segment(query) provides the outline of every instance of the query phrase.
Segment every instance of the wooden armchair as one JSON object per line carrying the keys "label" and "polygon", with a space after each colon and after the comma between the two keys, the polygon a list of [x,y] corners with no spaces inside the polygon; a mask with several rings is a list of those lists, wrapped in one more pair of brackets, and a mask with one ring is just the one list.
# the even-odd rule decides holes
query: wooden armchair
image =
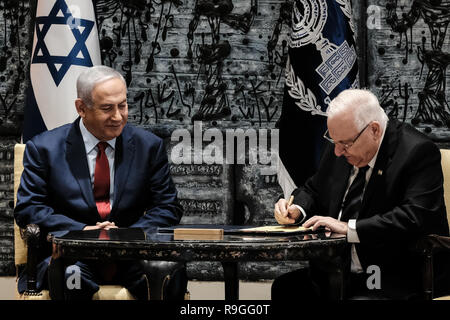
{"label": "wooden armchair", "polygon": [[[22,300],[50,300],[49,290],[38,291],[36,287],[36,272],[37,262],[35,257],[37,257],[36,253],[39,245],[39,228],[35,225],[29,225],[24,229],[20,229],[14,220],[14,254],[17,277],[20,270],[26,267],[28,281],[27,282],[27,289],[22,295],[16,290],[16,298]],[[23,170],[23,155],[25,148],[25,144],[16,144],[14,150],[14,205],[16,205],[17,197],[17,192],[20,182],[21,175]]]}
{"label": "wooden armchair", "polygon": [[[36,281],[37,261],[40,239],[40,231],[37,225],[31,224],[22,229],[14,222],[14,234],[15,262],[17,273],[25,268],[27,275],[27,290],[22,294],[16,293],[17,299],[26,300],[50,300],[50,295],[48,290],[38,290]],[[148,293],[148,298],[154,300],[179,299],[180,295],[184,295],[184,299],[189,299],[189,293],[185,289],[187,286],[187,277],[185,265],[177,262],[157,261],[145,261],[145,271],[147,279]],[[101,285],[99,290],[93,295],[93,300],[135,300],[132,294],[124,287],[117,285]],[[14,150],[14,204],[16,204],[16,198],[21,176],[23,169],[23,156],[25,149],[25,144],[16,144]],[[169,293],[170,289],[175,289],[175,294]]]}
{"label": "wooden armchair", "polygon": [[[431,234],[423,238],[418,245],[419,252],[423,255],[424,259],[423,285],[424,289],[424,299],[429,300],[433,299],[440,300],[450,300],[450,288],[448,282],[450,282],[450,270],[447,271],[447,287],[444,288],[444,294],[447,296],[436,297],[435,287],[436,281],[434,276],[435,264],[435,259],[436,255],[440,255],[445,256],[444,262],[450,263],[450,237],[448,237]],[[444,196],[447,212],[447,219],[450,226],[450,150],[441,149],[441,161],[444,178]]]}

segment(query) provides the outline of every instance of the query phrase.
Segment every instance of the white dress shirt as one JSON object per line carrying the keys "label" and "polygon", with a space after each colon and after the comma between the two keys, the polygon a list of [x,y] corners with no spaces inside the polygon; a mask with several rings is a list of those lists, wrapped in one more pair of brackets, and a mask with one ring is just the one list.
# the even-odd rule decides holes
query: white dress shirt
{"label": "white dress shirt", "polygon": [[[347,240],[349,243],[360,243],[359,238],[356,229],[356,219],[350,219],[348,222]],[[351,272],[360,273],[365,271],[363,270],[356,251],[355,245],[353,244],[351,247],[351,253],[352,257],[351,262]],[[378,154],[378,150],[373,159],[368,164],[369,168],[366,172],[365,183],[363,193],[364,194],[367,184],[371,176],[376,160]],[[349,179],[347,189],[344,196],[344,200],[353,181],[356,177],[359,171],[358,167],[353,166]],[[342,213],[342,208],[339,213],[338,220],[340,220]]]}
{"label": "white dress shirt", "polygon": [[[96,161],[98,150],[97,144],[101,141],[88,131],[84,124],[82,120],[80,120],[80,128],[85,147],[87,158],[88,166],[90,174],[92,189],[94,186],[94,177]],[[114,166],[115,148],[116,138],[112,139],[113,140],[106,141],[108,145],[105,150],[106,155],[108,160],[110,172],[110,206],[112,209],[114,194]]]}

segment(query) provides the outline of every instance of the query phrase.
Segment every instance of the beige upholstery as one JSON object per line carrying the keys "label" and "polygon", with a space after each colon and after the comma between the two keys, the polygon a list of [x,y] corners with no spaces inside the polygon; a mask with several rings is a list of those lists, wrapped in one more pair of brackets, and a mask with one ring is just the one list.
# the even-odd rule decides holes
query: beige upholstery
{"label": "beige upholstery", "polygon": [[[20,179],[23,169],[23,165],[22,163],[23,159],[23,155],[25,148],[25,144],[16,144],[14,148],[14,206],[16,205],[17,193],[18,188],[20,183]],[[15,221],[14,222],[14,238],[15,260],[15,266],[26,264],[27,258],[27,254],[26,243],[22,238],[20,234],[20,230]]]}
{"label": "beige upholstery", "polygon": [[[446,206],[447,214],[447,220],[450,227],[450,149],[441,149],[441,163],[443,172],[444,180],[444,198]],[[443,297],[436,298],[433,300],[450,300],[450,296],[447,296]]]}
{"label": "beige upholstery", "polygon": [[126,288],[118,285],[102,285],[104,286],[100,286],[100,290],[96,292],[93,296],[92,300],[134,300],[134,298]]}
{"label": "beige upholstery", "polygon": [[[134,298],[128,290],[122,286],[112,285],[102,285],[97,293],[93,297],[94,300],[133,300]],[[20,183],[20,179],[23,169],[23,156],[25,148],[25,144],[16,144],[14,150],[14,206],[16,203],[17,191]],[[14,221],[14,238],[15,262],[16,268],[21,265],[26,264],[27,260],[27,248],[26,243],[22,238],[20,234],[20,229]],[[49,300],[50,298],[48,290],[43,290],[37,295],[20,294],[16,291],[16,298],[19,300]]]}
{"label": "beige upholstery", "polygon": [[441,149],[441,161],[444,179],[444,197],[446,205],[447,213],[447,219],[450,227],[450,149]]}

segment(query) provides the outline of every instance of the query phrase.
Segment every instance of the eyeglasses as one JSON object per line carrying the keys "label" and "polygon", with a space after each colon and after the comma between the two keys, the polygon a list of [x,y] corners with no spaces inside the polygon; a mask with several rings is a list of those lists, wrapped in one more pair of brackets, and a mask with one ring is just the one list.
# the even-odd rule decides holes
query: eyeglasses
{"label": "eyeglasses", "polygon": [[326,131],[323,136],[323,138],[336,145],[338,145],[342,147],[343,149],[347,150],[352,147],[357,140],[369,125],[371,123],[369,122],[358,134],[352,141],[348,142],[335,142],[329,135],[328,128]]}

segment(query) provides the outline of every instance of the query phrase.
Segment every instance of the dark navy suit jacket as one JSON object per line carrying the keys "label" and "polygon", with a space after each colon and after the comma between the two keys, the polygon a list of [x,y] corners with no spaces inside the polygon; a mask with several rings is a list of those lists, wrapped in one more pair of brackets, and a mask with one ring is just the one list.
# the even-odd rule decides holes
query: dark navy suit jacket
{"label": "dark navy suit jacket", "polygon": [[[22,228],[31,223],[39,225],[43,236],[52,231],[71,230],[80,230],[101,220],[95,203],[84,144],[79,127],[80,117],[75,122],[38,135],[27,142],[23,161],[24,169],[17,195],[17,203],[14,213],[17,224]],[[115,160],[114,199],[109,221],[113,222],[119,227],[138,227],[148,230],[160,226],[168,226],[178,224],[183,213],[177,199],[177,191],[171,178],[166,151],[162,140],[154,134],[127,124],[116,141]],[[41,260],[46,259],[38,267],[38,286],[42,285],[48,262],[49,251],[43,250]],[[19,292],[25,291],[26,283],[22,276],[19,281]]]}

